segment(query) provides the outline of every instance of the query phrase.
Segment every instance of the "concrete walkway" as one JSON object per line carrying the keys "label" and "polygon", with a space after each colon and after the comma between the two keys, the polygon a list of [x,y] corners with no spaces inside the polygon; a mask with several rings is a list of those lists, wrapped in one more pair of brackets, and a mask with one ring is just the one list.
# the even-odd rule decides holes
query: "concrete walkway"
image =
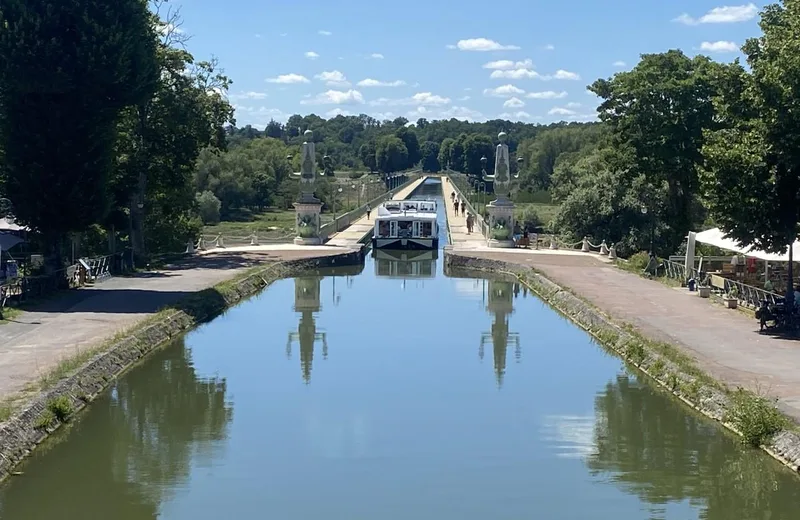
{"label": "concrete walkway", "polygon": [[443,183],[442,187],[450,238],[449,243],[455,248],[461,249],[465,248],[470,249],[478,249],[486,246],[486,242],[476,224],[472,234],[467,232],[466,221],[466,217],[460,214],[455,215],[455,206],[450,196],[454,190],[451,186],[451,181],[446,177],[442,178]]}
{"label": "concrete walkway", "polygon": [[[331,235],[326,243],[327,246],[348,247],[354,247],[361,243],[367,235],[371,235],[373,231],[374,223],[371,217],[376,212],[376,208],[372,208],[372,213],[369,218],[365,215],[349,225],[347,228]],[[419,179],[410,183],[409,185],[399,190],[393,194],[392,200],[404,200],[410,196],[429,176],[424,176]]]}
{"label": "concrete walkway", "polygon": [[716,379],[734,388],[740,386],[779,398],[779,408],[800,422],[800,340],[781,339],[759,334],[757,321],[742,312],[724,308],[683,289],[668,287],[656,281],[647,280],[604,263],[597,256],[588,254],[515,254],[510,251],[490,251],[458,251],[459,255],[500,260],[535,268],[547,277],[585,299],[614,318],[633,325],[648,337],[677,345],[696,360],[699,367]]}
{"label": "concrete walkway", "polygon": [[257,253],[228,251],[195,256],[164,270],[127,277],[113,277],[94,286],[66,292],[9,322],[0,323],[0,397],[6,397],[23,390],[63,360],[112,337],[117,333],[189,294],[213,286],[261,262],[320,257],[346,253],[341,248],[294,248]]}

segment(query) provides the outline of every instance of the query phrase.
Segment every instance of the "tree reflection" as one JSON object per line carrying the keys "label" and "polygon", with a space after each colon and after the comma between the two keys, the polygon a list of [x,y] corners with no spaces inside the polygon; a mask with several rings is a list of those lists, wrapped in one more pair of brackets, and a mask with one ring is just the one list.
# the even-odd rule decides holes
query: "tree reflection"
{"label": "tree reflection", "polygon": [[227,429],[232,417],[232,409],[226,401],[226,384],[223,378],[197,378],[189,353],[182,338],[176,344],[157,353],[144,365],[134,370],[121,379],[109,395],[98,399],[69,431],[56,436],[54,445],[45,453],[35,455],[23,468],[24,476],[11,480],[0,492],[2,518],[58,518],[64,520],[98,518],[112,518],[116,520],[157,518],[160,505],[173,491],[187,480],[194,465],[210,465],[215,454],[227,437]]}
{"label": "tree reflection", "polygon": [[502,387],[506,369],[507,350],[510,342],[515,344],[515,356],[518,362],[521,357],[521,348],[518,334],[509,331],[509,317],[513,312],[514,283],[492,280],[488,280],[487,299],[487,310],[495,316],[490,332],[483,332],[479,349],[479,357],[483,359],[485,342],[491,342],[493,347],[494,370],[498,387]]}
{"label": "tree reflection", "polygon": [[628,492],[651,504],[664,504],[668,502],[685,500],[705,506],[701,518],[708,520],[753,519],[778,520],[798,517],[796,508],[800,501],[800,483],[795,475],[757,451],[741,448],[735,439],[721,432],[717,426],[692,414],[669,398],[625,375],[619,375],[596,399],[595,453],[589,456],[586,463],[596,476],[608,472],[610,480]]}

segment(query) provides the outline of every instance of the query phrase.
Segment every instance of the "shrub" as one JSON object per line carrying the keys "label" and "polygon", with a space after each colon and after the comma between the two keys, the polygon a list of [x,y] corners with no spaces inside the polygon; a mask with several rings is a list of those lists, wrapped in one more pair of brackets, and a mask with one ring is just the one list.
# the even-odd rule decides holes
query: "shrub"
{"label": "shrub", "polygon": [[47,405],[47,409],[59,422],[64,422],[71,416],[74,411],[70,400],[65,396],[60,396],[49,401]]}
{"label": "shrub", "polygon": [[786,427],[787,422],[775,406],[775,402],[764,397],[750,393],[739,387],[731,396],[731,405],[726,418],[741,434],[743,443],[756,447],[768,442],[773,435]]}
{"label": "shrub", "polygon": [[220,223],[220,217],[221,201],[210,191],[205,191],[196,196],[196,200],[198,208],[198,212],[204,224],[209,225]]}
{"label": "shrub", "polygon": [[649,262],[649,253],[642,251],[633,255],[628,259],[628,263],[631,268],[636,270],[643,271],[647,266]]}

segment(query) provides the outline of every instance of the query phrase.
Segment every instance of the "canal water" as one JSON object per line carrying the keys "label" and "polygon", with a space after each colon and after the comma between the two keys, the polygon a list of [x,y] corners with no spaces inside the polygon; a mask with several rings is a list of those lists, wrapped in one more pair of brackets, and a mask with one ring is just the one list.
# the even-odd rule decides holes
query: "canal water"
{"label": "canal water", "polygon": [[714,520],[797,519],[800,483],[792,473],[756,451],[741,449],[736,440],[640,380],[581,331],[513,282],[460,273],[443,273],[441,255],[371,255],[363,267],[334,270],[275,283],[264,292],[153,355],[145,364],[129,372],[74,422],[36,452],[0,490],[0,518],[12,520],[83,520],[326,519],[518,520],[524,518],[641,520],[646,519]]}

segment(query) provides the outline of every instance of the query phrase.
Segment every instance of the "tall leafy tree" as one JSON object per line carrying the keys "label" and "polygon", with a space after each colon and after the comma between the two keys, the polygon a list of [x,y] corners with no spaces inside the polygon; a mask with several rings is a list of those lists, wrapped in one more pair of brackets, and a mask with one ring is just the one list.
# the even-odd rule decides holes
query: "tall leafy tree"
{"label": "tall leafy tree", "polygon": [[[616,74],[613,78],[597,80],[588,88],[604,100],[598,108],[599,118],[609,126],[612,147],[629,146],[634,153],[630,167],[635,175],[641,174],[649,186],[644,193],[644,203],[649,213],[668,226],[664,231],[669,249],[673,251],[698,219],[695,202],[699,187],[698,169],[702,162],[701,148],[704,141],[704,130],[714,126],[714,110],[712,99],[717,92],[716,79],[720,66],[704,56],[689,58],[677,49],[664,53],[643,55],[640,62],[630,71]],[[661,198],[661,192],[666,192],[666,197]]]}
{"label": "tall leafy tree", "polygon": [[405,168],[408,163],[408,151],[405,145],[401,139],[395,136],[384,136],[377,141],[376,146],[376,161],[378,169],[383,172],[388,173],[399,171]]}
{"label": "tall leafy tree", "polygon": [[52,245],[58,245],[67,232],[82,230],[102,220],[112,207],[108,183],[114,157],[118,118],[124,109],[147,100],[156,88],[158,79],[157,42],[146,3],[142,0],[122,0],[111,2],[96,0],[5,0],[0,12],[0,149],[4,150],[2,173],[6,194],[14,203],[17,219],[42,233]]}
{"label": "tall leafy tree", "polygon": [[423,171],[430,172],[436,172],[440,171],[441,167],[438,159],[440,150],[439,143],[428,141],[421,146],[422,166]]}
{"label": "tall leafy tree", "polygon": [[[747,41],[743,48],[752,72],[748,73],[738,64],[731,65],[722,75],[723,88],[716,102],[721,128],[709,130],[706,134],[707,143],[703,149],[706,160],[704,182],[706,199],[715,222],[730,236],[745,244],[754,244],[765,251],[784,252],[797,239],[800,216],[800,114],[797,109],[800,98],[800,2],[792,0],[765,7],[759,23],[764,35]],[[790,286],[788,291],[791,301],[793,295]]]}

